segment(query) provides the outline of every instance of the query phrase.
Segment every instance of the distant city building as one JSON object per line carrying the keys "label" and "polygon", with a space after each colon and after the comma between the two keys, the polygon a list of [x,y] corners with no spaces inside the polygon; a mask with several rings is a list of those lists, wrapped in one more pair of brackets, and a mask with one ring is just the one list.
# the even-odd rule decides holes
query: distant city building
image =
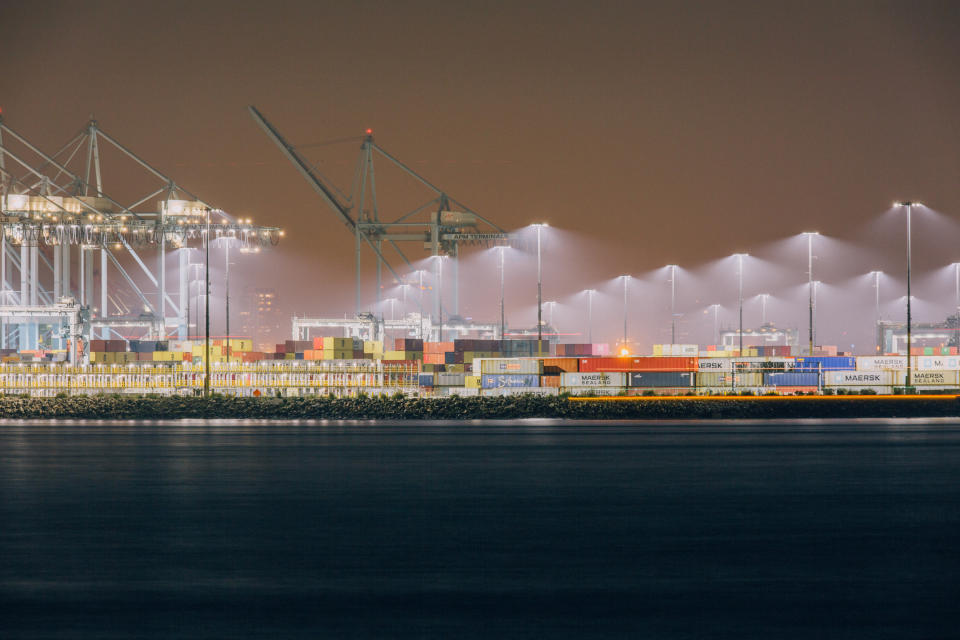
{"label": "distant city building", "polygon": [[289,328],[280,312],[278,305],[278,298],[274,288],[248,288],[244,292],[244,303],[239,314],[241,334],[250,336],[253,340],[255,349],[261,351],[272,352],[277,343],[289,338]]}

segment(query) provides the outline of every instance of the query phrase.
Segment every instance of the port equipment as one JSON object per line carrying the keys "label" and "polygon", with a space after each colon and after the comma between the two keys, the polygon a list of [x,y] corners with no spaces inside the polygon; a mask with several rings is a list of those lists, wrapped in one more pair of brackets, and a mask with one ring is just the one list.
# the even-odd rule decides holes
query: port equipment
{"label": "port equipment", "polygon": [[[331,329],[338,332],[342,332],[344,336],[369,340],[383,341],[388,332],[429,340],[433,340],[440,335],[440,327],[432,323],[430,318],[415,312],[407,314],[404,318],[392,319],[385,319],[372,313],[364,312],[353,318],[325,318],[293,317],[291,338],[295,340],[305,340],[310,338],[310,329]],[[486,337],[499,339],[499,327],[495,324],[486,324],[463,321],[448,320],[443,322],[443,329],[450,335],[462,336],[473,333]]]}
{"label": "port equipment", "polygon": [[[93,117],[55,153],[49,155],[9,126],[0,114],[0,308],[0,348],[35,349],[41,345],[64,348],[68,337],[61,324],[41,321],[66,317],[59,304],[78,304],[86,320],[79,323],[85,343],[92,337],[109,338],[120,327],[134,328],[161,339],[174,332],[181,338],[188,337],[188,300],[191,245],[202,245],[207,240],[244,248],[276,246],[284,232],[276,227],[255,225],[211,206],[105,132]],[[146,191],[124,201],[105,192],[102,158],[106,151],[127,166],[116,166],[128,191],[150,184]],[[177,255],[179,289],[172,297],[168,290],[166,260],[172,249]],[[99,252],[99,302],[95,297],[95,253]],[[128,287],[109,286],[108,275],[112,269]],[[151,268],[140,254],[145,251],[156,251],[155,266]],[[205,224],[207,215],[213,215],[215,223],[208,237]],[[19,288],[13,286],[14,271],[19,275]]]}
{"label": "port equipment", "polygon": [[[428,251],[430,256],[447,256],[451,259],[452,301],[447,316],[459,315],[458,258],[461,246],[500,246],[516,242],[503,229],[456,200],[377,144],[369,128],[362,137],[340,139],[335,142],[360,142],[360,154],[356,165],[352,187],[346,192],[333,185],[304,155],[304,150],[311,145],[294,146],[253,106],[248,106],[251,116],[354,237],[356,278],[356,314],[364,311],[361,284],[361,249],[365,244],[376,256],[376,309],[381,301],[383,268],[387,269],[398,284],[413,280],[400,274],[414,272],[411,262],[400,247],[400,243],[415,243]],[[429,200],[412,210],[400,213],[391,220],[381,219],[382,200],[378,199],[374,166],[374,158],[380,158],[399,169],[430,193]],[[433,300],[433,315],[438,326],[442,315],[440,291],[435,286]],[[396,267],[388,260],[385,242],[402,263]],[[433,260],[435,275],[439,281],[440,260]]]}

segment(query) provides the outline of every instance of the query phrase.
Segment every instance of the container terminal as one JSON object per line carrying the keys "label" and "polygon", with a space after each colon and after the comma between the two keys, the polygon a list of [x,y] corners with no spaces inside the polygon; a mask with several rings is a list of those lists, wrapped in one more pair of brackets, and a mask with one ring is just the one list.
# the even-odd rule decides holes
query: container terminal
{"label": "container terminal", "polygon": [[[209,309],[191,309],[190,275],[197,267],[186,247],[208,255],[211,246],[244,252],[275,249],[285,232],[238,218],[205,202],[104,131],[93,118],[55,153],[45,153],[0,118],[0,236],[0,393],[44,396],[109,393],[191,395],[208,392],[239,396],[396,394],[436,396],[491,396],[517,394],[634,395],[892,393],[904,390],[960,392],[960,355],[954,346],[913,347],[909,315],[906,331],[895,323],[877,324],[887,347],[880,355],[860,356],[813,344],[812,320],[809,346],[800,346],[796,330],[761,329],[728,331],[716,345],[654,344],[649,355],[637,355],[624,338],[622,344],[564,343],[543,318],[539,290],[537,328],[508,336],[501,301],[500,318],[484,324],[459,318],[458,257],[465,246],[508,246],[520,240],[462,204],[379,146],[369,130],[361,139],[354,191],[347,197],[327,181],[256,107],[249,114],[355,240],[357,312],[353,318],[292,317],[290,338],[268,350],[254,348],[253,339],[230,334],[228,265],[225,336],[209,336]],[[402,249],[412,245],[434,257],[435,277],[442,279],[444,261],[449,264],[453,300],[447,302],[436,295],[417,311],[396,319],[362,309],[361,253],[371,252],[376,264],[376,303],[380,307],[383,278],[407,283],[410,261]],[[374,189],[373,160],[389,162],[430,190],[431,199],[396,219],[382,219]],[[100,156],[107,146],[154,182],[150,189],[125,205],[106,190]],[[121,304],[116,297],[117,278],[138,304]],[[191,316],[207,318],[204,336],[191,335]]]}

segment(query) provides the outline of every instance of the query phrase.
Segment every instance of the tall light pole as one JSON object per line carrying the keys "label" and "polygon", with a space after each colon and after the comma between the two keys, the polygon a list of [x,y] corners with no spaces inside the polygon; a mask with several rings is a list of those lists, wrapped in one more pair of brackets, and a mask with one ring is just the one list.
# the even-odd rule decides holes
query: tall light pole
{"label": "tall light pole", "polygon": [[443,320],[442,299],[443,277],[443,272],[442,268],[444,255],[436,256],[438,263],[437,273],[438,273],[437,291],[439,320],[439,337],[438,342],[443,342]]}
{"label": "tall light pole", "polygon": [[870,272],[868,275],[874,276],[874,282],[873,287],[875,290],[875,304],[876,318],[878,322],[882,319],[880,303],[880,277],[883,271],[877,270]]}
{"label": "tall light pole", "polygon": [[419,274],[419,307],[420,327],[419,336],[422,341],[423,335],[424,330],[423,325],[423,294],[424,288],[423,279],[424,271],[425,270],[421,269],[416,272]]}
{"label": "tall light pole", "polygon": [[819,287],[822,283],[819,281],[813,281],[813,299],[814,319],[815,322],[817,310],[817,294]]}
{"label": "tall light pole", "polygon": [[956,312],[958,323],[958,327],[960,327],[960,262],[953,264],[955,272],[955,296]]}
{"label": "tall light pole", "polygon": [[920,204],[915,202],[907,201],[897,203],[897,206],[906,207],[907,233],[907,304],[906,308],[907,318],[907,370],[906,385],[908,389],[912,386],[911,351],[912,343],[912,319],[911,296],[912,238],[912,224],[911,220],[912,208]]}
{"label": "tall light pole", "polygon": [[623,280],[623,334],[621,351],[625,351],[629,354],[629,348],[627,345],[627,337],[628,333],[627,329],[628,317],[628,283],[631,277],[630,275],[623,275],[619,277]]}
{"label": "tall light pole", "polygon": [[505,332],[505,252],[508,247],[503,246],[498,247],[499,253],[500,289],[500,339],[503,341]]}
{"label": "tall light pole", "polygon": [[671,303],[670,307],[671,319],[671,344],[676,344],[676,311],[675,307],[676,295],[676,281],[678,265],[666,265],[670,270]]}
{"label": "tall light pole", "polygon": [[739,327],[738,331],[739,337],[739,356],[743,358],[743,259],[749,255],[744,253],[733,254],[737,258],[738,264],[738,294],[739,316]]}
{"label": "tall light pole", "polygon": [[813,254],[813,237],[820,234],[817,232],[804,232],[802,235],[806,236],[808,247],[808,297],[809,301],[808,314],[809,322],[808,329],[809,345],[808,355],[812,356],[814,349],[814,299],[812,266]]}
{"label": "tall light pole", "polygon": [[541,246],[541,232],[544,227],[548,226],[547,223],[540,223],[534,225],[537,231],[537,278],[538,282],[537,301],[538,305],[537,320],[538,342],[538,356],[542,356],[542,269]]}
{"label": "tall light pole", "polygon": [[210,231],[210,209],[206,208],[206,213],[204,247],[205,255],[204,268],[205,276],[205,336],[204,359],[205,376],[204,377],[204,393],[205,397],[209,397],[210,393],[210,293],[211,285],[209,265]]}
{"label": "tall light pole", "polygon": [[709,306],[708,309],[713,309],[714,321],[714,334],[713,338],[715,347],[718,345],[719,339],[719,310],[721,305],[716,303]]}
{"label": "tall light pole", "polygon": [[591,345],[593,343],[592,338],[592,317],[593,297],[595,293],[595,289],[587,289],[586,292],[588,296],[588,341]]}
{"label": "tall light pole", "polygon": [[761,301],[761,325],[764,326],[767,324],[767,318],[766,314],[767,304],[770,294],[766,293],[759,294]]}
{"label": "tall light pole", "polygon": [[224,237],[225,249],[225,335],[227,342],[227,352],[229,357],[230,351],[230,274],[230,238]]}

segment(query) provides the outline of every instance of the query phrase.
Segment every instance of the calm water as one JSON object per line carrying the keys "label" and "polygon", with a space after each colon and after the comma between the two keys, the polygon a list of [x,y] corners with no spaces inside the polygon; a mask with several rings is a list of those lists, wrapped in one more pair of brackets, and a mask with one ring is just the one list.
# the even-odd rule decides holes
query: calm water
{"label": "calm water", "polygon": [[960,630],[960,421],[872,421],[842,421],[582,424],[556,421],[456,424],[178,422],[172,424],[89,422],[22,424],[0,422],[0,638],[253,637],[372,637],[905,638],[956,637]]}

